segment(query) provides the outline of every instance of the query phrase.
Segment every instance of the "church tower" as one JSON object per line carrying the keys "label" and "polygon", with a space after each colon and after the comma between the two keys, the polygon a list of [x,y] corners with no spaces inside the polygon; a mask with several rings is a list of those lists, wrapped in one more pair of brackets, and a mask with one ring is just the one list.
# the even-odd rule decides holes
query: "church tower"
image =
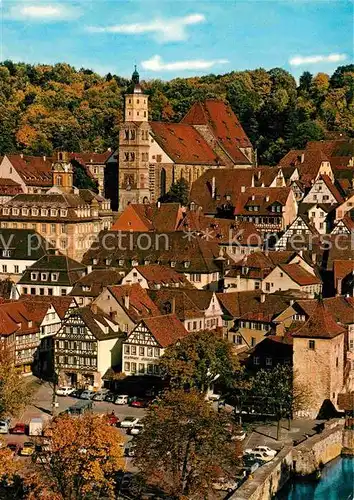
{"label": "church tower", "polygon": [[53,187],[59,188],[63,192],[69,193],[73,192],[73,169],[67,152],[58,152],[57,157],[57,161],[52,164],[52,177]]}
{"label": "church tower", "polygon": [[148,111],[148,96],[144,94],[139,82],[139,74],[136,67],[132,75],[132,82],[125,97],[125,109],[124,113],[125,119],[124,123],[120,125],[119,140],[119,191],[118,195],[119,203],[119,211],[124,210],[128,203],[148,203],[151,199],[149,185],[149,134]]}

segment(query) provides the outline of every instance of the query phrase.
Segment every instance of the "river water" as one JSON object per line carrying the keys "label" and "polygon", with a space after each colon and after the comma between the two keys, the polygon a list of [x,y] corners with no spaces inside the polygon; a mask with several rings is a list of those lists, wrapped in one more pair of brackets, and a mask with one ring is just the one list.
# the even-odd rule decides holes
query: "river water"
{"label": "river water", "polygon": [[343,458],[339,457],[326,465],[322,471],[321,480],[314,482],[308,482],[296,480],[287,485],[276,497],[277,500],[354,500],[354,458]]}

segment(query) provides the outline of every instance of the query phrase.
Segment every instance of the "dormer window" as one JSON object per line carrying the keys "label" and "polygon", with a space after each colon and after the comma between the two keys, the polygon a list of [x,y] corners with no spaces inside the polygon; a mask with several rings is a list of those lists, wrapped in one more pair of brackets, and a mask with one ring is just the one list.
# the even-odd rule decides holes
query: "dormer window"
{"label": "dormer window", "polygon": [[27,216],[28,214],[28,209],[26,208],[22,208],[22,212],[21,210],[22,215]]}
{"label": "dormer window", "polygon": [[33,273],[35,272],[31,273],[31,279],[32,281],[36,281],[38,277],[38,273]]}
{"label": "dormer window", "polygon": [[3,215],[9,215],[10,214],[10,210],[7,208],[3,208]]}
{"label": "dormer window", "polygon": [[17,208],[13,208],[12,211],[12,215],[19,215],[19,209]]}
{"label": "dormer window", "polygon": [[51,279],[53,282],[57,282],[58,280],[59,274],[57,273],[52,273],[51,275]]}
{"label": "dormer window", "polygon": [[38,209],[36,208],[32,208],[31,211],[31,215],[34,216],[38,216]]}
{"label": "dormer window", "polygon": [[34,323],[30,320],[29,322],[28,320],[28,328],[32,328],[33,324]]}
{"label": "dormer window", "polygon": [[62,217],[66,217],[67,215],[67,210],[65,209],[61,209],[60,212],[60,216]]}
{"label": "dormer window", "polygon": [[184,263],[184,267],[187,268],[191,267],[190,266],[190,261],[185,261]]}
{"label": "dormer window", "polygon": [[110,265],[112,261],[112,259],[107,258],[105,261],[106,266],[107,265]]}
{"label": "dormer window", "polygon": [[47,281],[48,279],[48,273],[41,273],[41,281]]}
{"label": "dormer window", "polygon": [[124,266],[124,260],[120,259],[118,262],[119,266],[122,267]]}
{"label": "dormer window", "polygon": [[5,257],[10,257],[11,255],[11,251],[8,249],[3,249],[2,252],[2,256]]}
{"label": "dormer window", "polygon": [[137,266],[139,264],[137,260],[132,260],[132,266]]}
{"label": "dormer window", "polygon": [[97,265],[98,263],[98,259],[94,258],[93,261],[93,265]]}
{"label": "dormer window", "polygon": [[175,267],[176,266],[176,262],[175,261],[171,261],[171,267]]}
{"label": "dormer window", "polygon": [[150,261],[149,260],[145,260],[144,263],[144,265],[149,265],[150,263]]}
{"label": "dormer window", "polygon": [[41,212],[41,216],[47,217],[46,216],[48,215],[48,211],[47,209],[43,209],[42,207]]}
{"label": "dormer window", "polygon": [[51,209],[50,211],[50,215],[54,217],[57,216],[57,210],[55,209]]}

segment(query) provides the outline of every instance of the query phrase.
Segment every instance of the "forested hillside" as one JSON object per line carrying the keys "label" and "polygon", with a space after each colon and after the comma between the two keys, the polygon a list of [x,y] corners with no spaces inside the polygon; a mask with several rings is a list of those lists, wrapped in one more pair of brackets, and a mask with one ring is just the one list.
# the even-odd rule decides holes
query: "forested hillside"
{"label": "forested hillside", "polygon": [[[274,164],[289,148],[302,147],[309,139],[318,140],[333,132],[342,132],[354,137],[354,65],[338,67],[332,76],[322,73],[315,75],[306,72],[301,76],[298,88],[294,77],[279,67],[268,71],[261,69],[190,78],[179,78],[166,82],[159,80],[142,82],[146,91],[150,96],[150,116],[152,120],[179,121],[194,101],[209,98],[228,99],[259,154],[259,162],[263,164]],[[102,77],[89,70],[82,69],[78,70],[66,64],[46,65],[32,65],[5,61],[0,67],[0,153],[20,151],[30,154],[51,154],[53,149],[60,148],[71,151],[104,150],[117,144],[118,127],[123,115],[123,95],[129,82],[121,77],[109,74]]]}

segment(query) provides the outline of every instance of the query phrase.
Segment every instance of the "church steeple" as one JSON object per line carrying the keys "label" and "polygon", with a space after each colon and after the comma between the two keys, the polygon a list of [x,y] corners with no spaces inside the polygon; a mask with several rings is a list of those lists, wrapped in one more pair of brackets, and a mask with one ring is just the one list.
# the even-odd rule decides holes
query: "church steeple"
{"label": "church steeple", "polygon": [[138,71],[137,72],[137,67],[136,64],[134,67],[134,71],[132,75],[132,83],[137,84],[139,84],[140,77]]}

